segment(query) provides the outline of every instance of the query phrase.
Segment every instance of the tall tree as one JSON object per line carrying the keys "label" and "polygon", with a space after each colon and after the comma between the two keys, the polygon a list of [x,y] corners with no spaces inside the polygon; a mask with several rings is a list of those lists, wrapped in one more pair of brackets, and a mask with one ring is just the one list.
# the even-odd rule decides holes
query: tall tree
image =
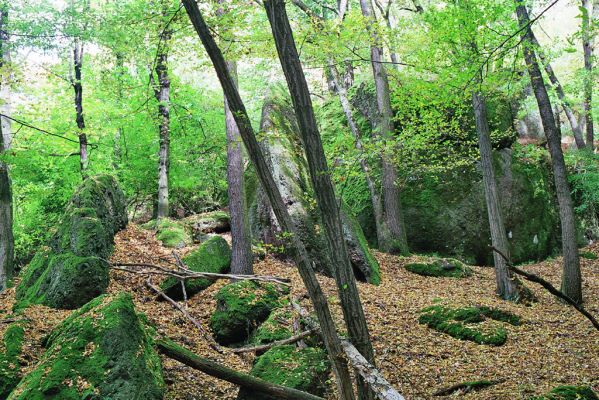
{"label": "tall tree", "polygon": [[[4,290],[13,274],[14,243],[13,230],[13,209],[11,183],[8,165],[0,159],[0,291]],[[10,61],[10,57],[9,36],[7,32],[8,12],[8,2],[3,0],[0,4],[0,92],[2,95],[1,101],[3,102],[2,111],[3,116],[0,117],[0,157],[11,148],[11,126],[10,121],[7,117],[10,109],[10,72],[11,68]]]}
{"label": "tall tree", "polygon": [[[370,29],[372,40],[370,48],[371,52],[371,61],[376,90],[376,96],[379,119],[377,129],[383,146],[382,157],[382,182],[383,204],[383,241],[379,243],[379,247],[385,252],[398,252],[407,254],[409,251],[405,226],[401,211],[400,190],[398,186],[398,173],[391,156],[393,150],[394,134],[388,77],[384,62],[382,45],[376,29]],[[359,0],[363,16],[369,20],[368,25],[376,23],[371,0]]]}
{"label": "tall tree", "polygon": [[155,70],[158,82],[155,88],[155,96],[158,102],[159,134],[158,180],[156,219],[168,218],[170,210],[169,205],[169,177],[170,155],[170,81],[168,69],[168,57],[169,47],[172,36],[172,31],[168,24],[168,9],[167,2],[163,2],[162,7],[162,15],[165,25],[161,27],[161,31],[159,37],[159,43],[157,53]]}
{"label": "tall tree", "polygon": [[71,84],[74,90],[74,101],[76,113],[76,121],[78,129],[79,146],[80,166],[82,176],[85,177],[89,163],[88,156],[88,145],[87,136],[85,132],[85,123],[83,111],[83,96],[82,73],[84,47],[83,43],[80,39],[76,38],[73,45],[73,60],[74,76],[71,77]]}
{"label": "tall tree", "polygon": [[583,109],[586,126],[586,135],[587,145],[589,149],[593,149],[594,133],[594,125],[592,109],[593,81],[593,60],[594,34],[593,30],[594,16],[599,15],[599,2],[593,5],[593,9],[591,9],[591,0],[582,0],[582,5],[581,10],[583,10],[582,21],[582,36],[585,74],[584,75],[584,92]]}
{"label": "tall tree", "polygon": [[[367,360],[374,365],[374,355],[366,321],[345,241],[341,222],[339,202],[336,198],[313,109],[310,93],[303,71],[286,11],[284,0],[265,0],[264,4],[271,26],[278,54],[287,82],[298,123],[307,160],[311,179],[320,213],[338,291],[350,340]],[[358,379],[358,395],[360,399],[372,398],[365,381]]]}
{"label": "tall tree", "polygon": [[354,399],[353,390],[347,364],[329,307],[313,269],[304,244],[300,241],[290,216],[271,174],[253,130],[246,109],[227,67],[225,60],[208,27],[195,0],[182,0],[188,15],[212,62],[245,146],[248,154],[256,170],[259,180],[267,195],[274,213],[282,230],[289,233],[291,250],[300,274],[308,292],[321,326],[321,330],[330,361],[335,375],[340,398],[346,400]]}
{"label": "tall tree", "polygon": [[[251,246],[251,235],[245,202],[244,169],[242,143],[238,128],[225,96],[224,105],[226,124],[227,150],[227,175],[229,208],[231,224],[232,251],[231,264],[231,273],[236,274],[253,274],[253,258]],[[237,85],[237,64],[233,61],[227,61],[227,67],[236,87]],[[218,0],[219,8],[216,13],[220,16],[225,14],[224,7],[226,0]]]}
{"label": "tall tree", "polygon": [[550,153],[559,209],[561,223],[563,262],[563,269],[561,289],[565,294],[578,303],[582,303],[582,294],[581,275],[578,251],[573,203],[567,178],[567,171],[561,147],[561,140],[549,97],[533,46],[534,40],[532,32],[530,19],[525,4],[520,0],[515,0],[517,16],[521,31],[522,45],[526,64],[539,110]]}

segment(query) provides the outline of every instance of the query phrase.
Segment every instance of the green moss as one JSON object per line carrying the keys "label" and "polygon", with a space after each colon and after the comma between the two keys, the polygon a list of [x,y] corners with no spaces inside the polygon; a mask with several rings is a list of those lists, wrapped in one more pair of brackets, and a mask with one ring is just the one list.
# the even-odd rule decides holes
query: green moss
{"label": "green moss", "polygon": [[105,296],[98,297],[74,312],[57,327],[52,332],[44,344],[48,348],[36,368],[23,379],[9,397],[10,400],[42,400],[53,398],[64,400],[94,399],[153,399],[162,400],[164,389],[160,360],[152,345],[150,333],[140,317],[136,314],[131,297],[127,294],[120,294],[113,297]]}
{"label": "green moss", "polygon": [[7,329],[4,334],[3,343],[3,349],[0,353],[0,398],[6,398],[17,385],[21,379],[19,358],[21,354],[23,341],[25,332],[21,323],[12,323]]}
{"label": "green moss", "polygon": [[599,400],[599,398],[590,387],[586,386],[577,386],[563,385],[555,388],[546,394],[542,396],[537,396],[529,398],[529,400]]}
{"label": "green moss", "polygon": [[580,257],[583,258],[591,260],[595,260],[599,258],[597,255],[590,251],[581,251],[579,254]]}
{"label": "green moss", "polygon": [[507,333],[505,329],[501,327],[494,329],[489,332],[467,326],[464,324],[476,324],[482,322],[487,318],[517,326],[521,324],[520,318],[513,314],[502,310],[486,307],[449,308],[443,306],[437,305],[423,309],[419,319],[419,323],[428,325],[428,327],[447,334],[457,339],[472,341],[479,344],[483,344],[499,346],[505,343],[507,337]]}
{"label": "green moss", "polygon": [[182,222],[166,219],[162,219],[157,223],[155,220],[143,226],[149,229],[156,229],[156,237],[165,247],[174,248],[181,248],[192,244],[192,238],[188,227]]}
{"label": "green moss", "polygon": [[[231,250],[226,240],[219,236],[213,236],[184,258],[183,261],[189,269],[196,272],[225,273],[229,271],[231,260]],[[160,285],[164,292],[170,297],[177,300],[183,299],[183,293],[180,281],[175,278],[168,278]],[[185,285],[187,296],[190,297],[209,287],[215,281],[208,279],[192,279],[186,281]]]}
{"label": "green moss", "polygon": [[408,264],[404,267],[409,271],[423,276],[440,277],[446,277],[461,278],[470,276],[472,273],[472,269],[459,261],[454,259],[444,259],[442,260],[438,260],[428,263],[414,263]]}
{"label": "green moss", "polygon": [[211,317],[210,326],[217,342],[224,345],[242,342],[247,339],[260,323],[266,320],[273,309],[280,305],[280,293],[273,284],[261,284],[251,281],[240,281],[225,286],[216,294],[217,309]]}
{"label": "green moss", "polygon": [[291,330],[292,326],[292,314],[287,308],[278,308],[273,311],[265,321],[260,325],[252,336],[250,341],[256,345],[266,344],[290,338],[293,334]]}
{"label": "green moss", "polygon": [[[278,346],[271,349],[257,359],[250,373],[252,375],[272,383],[289,387],[323,397],[326,389],[325,383],[329,375],[330,367],[326,354],[322,349],[314,348],[297,349],[294,345]],[[237,400],[271,400],[272,398],[259,393],[255,393],[245,389],[241,389]]]}

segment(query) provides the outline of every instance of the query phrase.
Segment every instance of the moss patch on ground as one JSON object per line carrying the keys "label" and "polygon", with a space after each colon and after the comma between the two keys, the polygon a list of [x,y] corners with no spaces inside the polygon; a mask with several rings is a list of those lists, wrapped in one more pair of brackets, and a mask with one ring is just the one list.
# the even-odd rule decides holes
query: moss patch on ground
{"label": "moss patch on ground", "polygon": [[419,323],[428,325],[428,327],[449,335],[457,339],[471,341],[480,344],[499,346],[505,343],[507,337],[507,333],[505,329],[501,327],[486,331],[465,325],[467,324],[477,324],[489,319],[510,324],[518,327],[521,323],[520,318],[516,315],[509,312],[494,308],[484,307],[451,308],[438,305],[425,308],[419,318]]}
{"label": "moss patch on ground", "polygon": [[599,256],[590,251],[581,251],[579,254],[580,257],[583,258],[591,260],[595,260],[599,258]]}
{"label": "moss patch on ground", "polygon": [[239,281],[225,286],[216,294],[217,309],[211,317],[210,324],[215,340],[222,345],[228,345],[245,341],[258,326],[267,319],[273,309],[281,305],[281,293],[273,284],[261,284],[251,281]]}
{"label": "moss patch on ground", "polygon": [[159,400],[163,398],[164,388],[160,359],[154,349],[151,337],[152,330],[146,326],[144,318],[136,313],[130,295],[122,293],[114,296],[105,295],[98,297],[74,312],[58,326],[52,332],[45,341],[46,351],[35,369],[25,377],[7,399],[14,400],[42,400],[53,398],[64,400],[103,399],[123,400],[138,399]]}
{"label": "moss patch on ground", "polygon": [[3,339],[3,348],[0,352],[0,398],[5,399],[18,384],[21,378],[19,357],[21,356],[23,341],[25,332],[22,323],[12,323],[6,330]]}
{"label": "moss patch on ground", "polygon": [[578,386],[562,385],[564,386],[559,386],[553,389],[545,395],[532,397],[528,400],[599,400],[599,398],[590,387],[586,386]]}
{"label": "moss patch on ground", "polygon": [[456,259],[439,259],[428,263],[414,263],[408,264],[404,267],[409,271],[422,276],[462,278],[472,275],[472,269]]}
{"label": "moss patch on ground", "polygon": [[[252,375],[272,383],[289,387],[319,396],[323,396],[325,392],[325,383],[328,378],[330,370],[330,365],[324,350],[317,348],[310,348],[298,349],[292,345],[273,347],[257,359],[250,373]],[[259,393],[255,393],[245,389],[241,389],[237,400],[272,400],[273,398]]]}
{"label": "moss patch on ground", "polygon": [[[231,262],[231,250],[226,240],[219,236],[215,236],[200,245],[199,248],[189,254],[182,260],[189,269],[195,272],[222,273],[226,273],[229,271]],[[161,289],[170,297],[176,300],[180,300],[184,298],[182,287],[180,281],[174,277],[170,277],[161,283]],[[188,298],[207,288],[214,283],[213,279],[192,279],[185,281],[185,287]]]}

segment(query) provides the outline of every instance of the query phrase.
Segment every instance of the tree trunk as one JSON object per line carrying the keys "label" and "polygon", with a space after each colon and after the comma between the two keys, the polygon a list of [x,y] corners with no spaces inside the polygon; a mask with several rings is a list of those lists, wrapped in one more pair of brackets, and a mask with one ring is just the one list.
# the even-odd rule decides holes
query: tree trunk
{"label": "tree trunk", "polygon": [[208,54],[211,59],[248,154],[255,168],[261,184],[267,194],[274,213],[282,230],[290,234],[290,248],[321,325],[323,337],[336,379],[340,399],[345,400],[354,399],[352,383],[347,364],[326,299],[314,272],[305,247],[300,241],[288,212],[271,174],[253,130],[243,102],[231,77],[221,52],[215,42],[195,0],[182,0],[192,23]]}
{"label": "tree trunk", "polygon": [[[7,164],[0,161],[0,291],[6,289],[8,282],[13,276],[14,268],[13,264],[14,254],[13,220],[13,212],[11,182],[9,174],[9,168]],[[11,79],[10,70],[10,49],[8,45],[8,41],[9,37],[5,31],[8,17],[8,7],[7,2],[3,2],[0,12],[0,70],[3,74],[0,78],[0,89],[2,105],[2,112],[5,116],[10,114],[10,83]],[[0,117],[0,155],[11,148],[11,124],[9,119],[4,117]]]}
{"label": "tree trunk", "polygon": [[[384,218],[383,219],[383,239],[379,244],[379,248],[386,252],[406,254],[409,252],[405,227],[401,210],[400,191],[397,183],[398,175],[397,170],[391,159],[393,151],[387,148],[387,141],[393,142],[393,134],[392,111],[390,101],[390,92],[388,78],[384,62],[383,53],[379,38],[374,30],[370,30],[373,43],[371,47],[371,59],[376,91],[377,104],[379,116],[378,132],[383,146],[382,157],[382,185]],[[375,21],[371,0],[360,0],[362,13],[365,18]]]}
{"label": "tree trunk", "polygon": [[[309,90],[303,71],[287,15],[284,0],[265,0],[264,4],[270,23],[278,54],[287,82],[301,134],[311,179],[319,209],[332,265],[344,316],[350,339],[365,358],[374,366],[374,355],[364,313],[343,234],[339,204],[335,194],[314,113]],[[360,378],[358,382],[358,394],[361,399],[371,397],[366,383]]]}
{"label": "tree trunk", "polygon": [[582,0],[582,7],[586,12],[582,19],[582,32],[585,74],[584,77],[584,92],[583,109],[586,126],[587,147],[592,151],[594,139],[594,125],[592,111],[593,77],[593,31],[592,24],[599,13],[599,1],[594,6],[592,11],[590,0]]}
{"label": "tree trunk", "polygon": [[[509,254],[509,247],[504,224],[501,212],[500,201],[496,183],[492,157],[492,149],[486,110],[486,103],[484,97],[476,91],[472,93],[472,103],[474,111],[483,176],[485,194],[491,237],[492,245],[508,256]],[[498,253],[493,252],[494,260],[496,280],[496,293],[505,300],[518,301],[520,297],[518,285],[506,265],[506,261]]]}
{"label": "tree trunk", "polygon": [[87,137],[84,131],[85,127],[85,124],[83,112],[83,99],[82,76],[83,43],[78,39],[76,39],[74,44],[73,53],[74,71],[75,75],[72,84],[75,96],[74,100],[76,112],[76,121],[79,132],[78,131],[79,143],[80,167],[81,173],[84,178],[87,176],[87,169],[89,164],[87,144]]}
{"label": "tree trunk", "polygon": [[[157,220],[169,217],[169,185],[170,147],[170,81],[168,73],[168,46],[173,32],[166,28],[162,31],[155,69],[158,80],[158,89],[154,92],[158,101],[158,115],[160,120],[159,131],[159,151],[158,174],[158,183]],[[166,15],[166,10],[163,10],[163,14]]]}
{"label": "tree trunk", "polygon": [[515,0],[518,19],[522,32],[523,51],[532,86],[537,102],[551,157],[560,215],[562,236],[563,265],[562,286],[562,291],[578,303],[582,303],[581,272],[579,262],[575,221],[573,206],[569,185],[567,179],[567,171],[561,147],[561,139],[555,120],[549,97],[543,79],[533,47],[533,39],[529,16],[525,6],[519,0]]}

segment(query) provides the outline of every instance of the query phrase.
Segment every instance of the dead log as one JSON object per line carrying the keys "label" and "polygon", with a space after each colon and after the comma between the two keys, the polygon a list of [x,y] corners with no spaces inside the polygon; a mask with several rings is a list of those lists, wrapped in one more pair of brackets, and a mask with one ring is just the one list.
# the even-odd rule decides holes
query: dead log
{"label": "dead log", "polygon": [[259,352],[263,351],[268,350],[273,347],[295,343],[317,332],[315,329],[310,329],[312,330],[305,331],[299,334],[283,340],[276,341],[262,345],[255,346],[249,347],[243,347],[229,350],[233,353]]}
{"label": "dead log", "polygon": [[199,356],[180,346],[169,340],[157,340],[156,345],[159,352],[168,357],[178,361],[190,367],[205,373],[211,376],[230,382],[248,389],[272,396],[279,399],[292,400],[324,400],[323,398],[304,392],[294,389],[274,384],[244,373],[239,372],[224,366],[213,361]]}
{"label": "dead log", "polygon": [[463,382],[452,385],[448,387],[442,388],[433,393],[433,396],[448,396],[458,391],[462,391],[464,394],[474,390],[485,388],[493,385],[505,382],[505,379],[500,379],[491,381],[489,380],[483,380],[467,382]]}
{"label": "dead log", "polygon": [[527,280],[539,284],[552,294],[557,297],[563,300],[572,306],[592,323],[595,328],[599,331],[599,323],[584,307],[556,288],[549,282],[537,275],[525,271],[513,265],[506,255],[505,255],[499,250],[492,246],[491,245],[492,250],[498,253],[506,262],[507,267],[513,272],[524,277]]}

